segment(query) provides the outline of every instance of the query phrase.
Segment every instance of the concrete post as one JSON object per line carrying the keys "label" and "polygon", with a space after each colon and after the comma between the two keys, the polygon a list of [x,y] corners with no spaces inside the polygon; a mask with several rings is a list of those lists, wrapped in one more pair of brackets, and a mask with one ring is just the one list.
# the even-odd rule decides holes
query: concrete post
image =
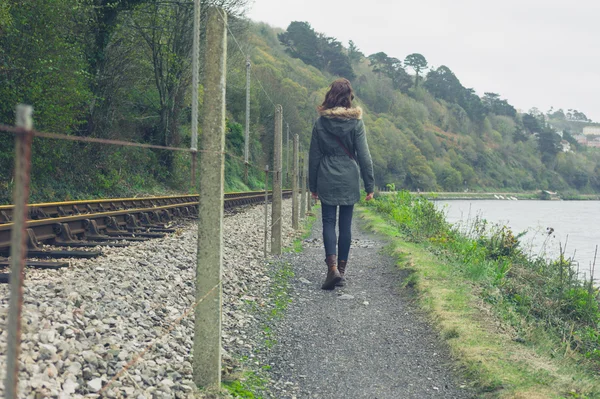
{"label": "concrete post", "polygon": [[18,105],[16,111],[16,126],[26,130],[16,135],[15,140],[15,179],[13,195],[14,206],[11,236],[11,258],[10,291],[8,315],[8,330],[6,360],[5,399],[15,399],[19,398],[18,391],[19,358],[21,343],[21,321],[23,301],[23,283],[25,275],[25,262],[27,250],[27,243],[26,226],[30,176],[32,135],[30,131],[33,127],[32,117],[33,107],[26,105]]}
{"label": "concrete post", "polygon": [[191,142],[191,159],[192,163],[191,168],[191,187],[194,193],[196,192],[197,186],[196,176],[197,164],[198,133],[199,89],[199,60],[200,38],[200,13],[201,9],[200,0],[194,0],[193,40],[192,63],[192,110],[191,131],[192,135]]}
{"label": "concrete post", "polygon": [[305,220],[306,214],[307,191],[306,184],[307,158],[305,152],[302,155],[302,160],[300,178],[301,193],[300,210],[300,218]]}
{"label": "concrete post", "polygon": [[282,135],[283,111],[281,105],[277,105],[275,109],[274,153],[273,183],[272,206],[272,222],[271,245],[271,253],[279,256],[282,252],[282,167]]}
{"label": "concrete post", "polygon": [[225,111],[227,32],[226,28],[227,20],[226,12],[218,8],[210,8],[207,22],[205,68],[205,93],[202,144],[203,155],[200,159],[200,168],[203,172],[200,177],[199,219],[198,224],[198,248],[196,278],[196,294],[195,327],[193,354],[193,377],[196,384],[203,387],[221,387],[221,324],[222,290],[221,282],[222,270],[224,184]]}
{"label": "concrete post", "polygon": [[292,226],[296,231],[299,227],[298,212],[298,194],[299,194],[298,190],[299,158],[298,160],[299,152],[299,138],[296,133],[293,137],[293,154],[292,185]]}
{"label": "concrete post", "polygon": [[244,151],[245,173],[245,183],[248,184],[248,176],[249,154],[249,148],[250,116],[250,100],[251,69],[251,65],[250,58],[247,58],[246,63],[246,104],[245,127],[245,142]]}
{"label": "concrete post", "polygon": [[266,165],[265,170],[265,201],[264,224],[264,257],[267,258],[268,250],[268,229],[269,231],[268,224],[268,185],[269,169],[269,165]]}
{"label": "concrete post", "polygon": [[288,123],[286,123],[287,128],[286,133],[286,173],[285,177],[286,181],[286,186],[288,189],[291,185],[290,184],[290,165],[289,161],[290,151],[290,143],[289,139],[290,133],[290,128]]}

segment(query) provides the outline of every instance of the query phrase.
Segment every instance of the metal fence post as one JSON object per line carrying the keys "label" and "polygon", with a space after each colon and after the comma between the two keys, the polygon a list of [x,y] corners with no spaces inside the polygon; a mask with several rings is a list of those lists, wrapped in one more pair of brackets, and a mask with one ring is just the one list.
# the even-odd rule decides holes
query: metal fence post
{"label": "metal fence post", "polygon": [[283,112],[281,104],[275,107],[275,121],[274,144],[274,157],[273,180],[272,207],[272,222],[271,245],[271,253],[277,255],[282,254],[282,198],[282,132]]}
{"label": "metal fence post", "polygon": [[16,109],[16,126],[24,130],[15,136],[15,181],[13,194],[14,210],[13,222],[11,234],[11,260],[10,291],[8,321],[8,332],[5,393],[7,399],[17,399],[18,393],[19,356],[21,343],[21,321],[23,301],[23,285],[25,274],[25,261],[27,249],[26,233],[27,207],[29,192],[31,158],[32,130],[33,126],[32,117],[33,107],[26,105],[18,105]]}
{"label": "metal fence post", "polygon": [[205,94],[203,124],[202,145],[203,155],[200,159],[200,168],[203,172],[200,176],[199,218],[198,225],[198,248],[196,278],[196,292],[195,329],[193,353],[193,375],[195,384],[205,387],[221,387],[221,325],[222,287],[221,283],[222,269],[224,180],[225,110],[227,36],[226,26],[227,18],[225,11],[219,8],[210,8],[207,22],[205,68]]}

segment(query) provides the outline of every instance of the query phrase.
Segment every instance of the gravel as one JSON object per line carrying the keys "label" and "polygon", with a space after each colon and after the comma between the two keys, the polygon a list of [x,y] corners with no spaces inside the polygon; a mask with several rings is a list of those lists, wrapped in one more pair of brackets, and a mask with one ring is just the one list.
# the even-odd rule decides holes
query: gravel
{"label": "gravel", "polygon": [[295,274],[290,294],[293,299],[283,320],[275,324],[274,336],[278,343],[271,350],[263,350],[260,361],[270,366],[271,391],[267,395],[278,399],[293,398],[354,398],[384,399],[413,398],[468,398],[475,397],[455,371],[447,349],[410,296],[399,287],[403,276],[393,259],[382,251],[384,244],[380,239],[362,232],[354,225],[353,230],[353,241],[345,286],[331,291],[322,291],[320,287],[326,271],[321,236],[321,223],[317,221],[311,237],[304,242],[305,249],[301,254],[286,254],[283,260],[291,263]]}
{"label": "gravel", "polygon": [[[27,270],[24,294],[23,325],[19,398],[95,398],[111,378],[138,354],[149,348],[142,358],[102,393],[107,398],[192,398],[196,394],[192,378],[191,352],[194,326],[193,313],[179,323],[175,322],[195,300],[194,281],[195,275],[196,225],[188,223],[165,238],[132,244],[126,248],[101,248],[104,256],[90,260],[67,260],[71,267],[58,270]],[[251,352],[258,343],[245,331],[255,323],[254,316],[247,311],[247,304],[254,301],[261,304],[270,284],[266,265],[263,259],[264,207],[256,206],[226,217],[224,234],[223,337],[224,363],[226,370],[234,370],[235,364],[232,354]],[[6,328],[9,290],[7,285],[1,285],[0,291],[0,380],[5,381]],[[295,237],[289,223],[284,223],[284,245],[289,246]],[[291,201],[285,199],[283,209],[286,220],[291,220]],[[4,384],[0,382],[0,397],[4,397]],[[166,328],[172,324],[176,326],[165,335]]]}

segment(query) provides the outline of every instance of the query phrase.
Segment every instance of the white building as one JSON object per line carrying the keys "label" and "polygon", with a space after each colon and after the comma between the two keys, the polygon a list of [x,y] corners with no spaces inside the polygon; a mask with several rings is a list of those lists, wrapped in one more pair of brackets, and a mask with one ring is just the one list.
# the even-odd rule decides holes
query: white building
{"label": "white building", "polygon": [[583,134],[587,136],[591,135],[595,135],[600,136],[600,126],[587,126],[583,128]]}

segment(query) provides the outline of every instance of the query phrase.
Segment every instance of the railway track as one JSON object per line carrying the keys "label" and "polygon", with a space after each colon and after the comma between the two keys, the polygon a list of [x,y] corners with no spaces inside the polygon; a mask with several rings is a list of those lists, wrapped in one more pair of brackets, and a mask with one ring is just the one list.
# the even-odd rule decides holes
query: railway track
{"label": "railway track", "polygon": [[[142,198],[111,199],[34,204],[29,205],[27,228],[28,258],[93,258],[101,255],[101,251],[79,250],[72,250],[76,248],[107,246],[127,246],[128,242],[143,241],[164,236],[175,231],[172,227],[175,220],[182,218],[196,218],[199,195],[185,195]],[[0,268],[8,266],[10,262],[5,257],[10,256],[13,205],[0,206]],[[261,192],[248,192],[226,193],[224,200],[225,210],[264,201],[265,193]],[[48,262],[34,261],[27,259],[27,265],[36,268],[55,269],[69,265],[64,262]],[[45,249],[44,244],[56,247],[67,247],[67,250]],[[9,275],[0,273],[0,282],[7,282]],[[291,197],[291,190],[283,190],[283,197]]]}

